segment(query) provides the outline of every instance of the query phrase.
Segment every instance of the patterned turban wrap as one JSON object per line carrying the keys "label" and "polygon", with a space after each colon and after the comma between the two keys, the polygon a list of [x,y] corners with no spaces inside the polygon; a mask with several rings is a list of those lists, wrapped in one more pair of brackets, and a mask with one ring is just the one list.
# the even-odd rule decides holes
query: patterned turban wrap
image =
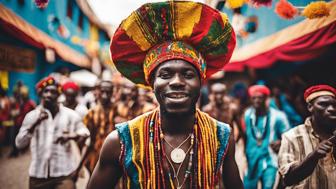
{"label": "patterned turban wrap", "polygon": [[270,94],[271,93],[269,88],[263,85],[254,85],[248,88],[248,92],[249,96],[253,96],[257,94],[262,94],[266,96],[269,96]]}
{"label": "patterned turban wrap", "polygon": [[49,76],[47,77],[46,77],[41,80],[37,83],[35,87],[38,94],[41,94],[44,88],[49,85],[54,85],[58,88],[58,92],[61,93],[61,88],[60,86],[53,77]]}
{"label": "patterned turban wrap", "polygon": [[149,80],[150,76],[157,66],[166,61],[173,59],[181,59],[186,61],[193,65],[200,73],[201,79],[205,79],[218,71],[224,70],[224,66],[228,63],[230,59],[236,44],[235,34],[230,24],[226,15],[208,6],[198,2],[178,1],[169,1],[167,2],[149,3],[145,4],[135,11],[122,22],[114,34],[110,47],[112,59],[117,70],[124,76],[136,84],[149,86]]}
{"label": "patterned turban wrap", "polygon": [[328,96],[332,96],[336,97],[336,89],[328,85],[314,85],[316,86],[312,86],[305,90],[304,94],[304,98],[307,103],[311,102],[314,99],[318,97],[328,95]]}
{"label": "patterned turban wrap", "polygon": [[68,89],[72,89],[77,92],[81,89],[80,88],[75,82],[69,81],[65,83],[62,85],[62,90],[63,92]]}

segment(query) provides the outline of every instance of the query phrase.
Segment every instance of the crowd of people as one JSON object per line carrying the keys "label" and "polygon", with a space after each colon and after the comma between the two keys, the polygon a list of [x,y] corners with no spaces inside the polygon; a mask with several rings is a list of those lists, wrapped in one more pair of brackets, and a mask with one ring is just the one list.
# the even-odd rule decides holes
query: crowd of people
{"label": "crowd of people", "polygon": [[[117,29],[111,44],[111,53],[114,64],[125,78],[120,81],[100,80],[92,90],[84,94],[79,85],[70,80],[58,81],[52,76],[44,78],[36,84],[36,91],[40,100],[37,106],[29,99],[28,88],[19,82],[11,99],[1,89],[1,138],[6,138],[7,143],[13,146],[12,156],[17,156],[19,151],[26,149],[29,145],[32,158],[29,170],[29,188],[33,189],[56,188],[73,189],[82,169],[87,168],[90,173],[89,189],[102,188],[196,188],[209,189],[214,188],[255,189],[259,187],[264,189],[281,188],[317,188],[330,189],[336,186],[336,89],[328,85],[313,85],[297,95],[304,100],[308,114],[303,116],[298,109],[276,84],[270,87],[263,84],[254,84],[246,88],[237,86],[238,90],[230,89],[222,82],[203,82],[216,72],[221,71],[231,55],[235,45],[235,35],[230,25],[221,13],[200,3],[175,1],[146,4],[125,20]],[[156,14],[165,17],[172,6],[177,10],[184,10],[178,14],[182,18],[190,18],[190,13],[200,11],[204,15],[196,18],[207,27],[192,24],[193,31],[210,30],[194,34],[186,29],[178,31],[179,24],[175,23],[176,30],[170,31],[170,23],[165,22],[144,30],[141,37],[138,29],[148,22],[159,22],[163,20],[135,20],[134,15],[140,15],[144,18]],[[218,30],[227,32],[225,34],[213,32]],[[214,42],[210,39],[224,39]],[[184,43],[185,39],[190,39],[189,43]],[[182,36],[183,40],[179,40],[177,36]],[[168,40],[172,35],[175,40]],[[155,42],[155,38],[163,38]]]}
{"label": "crowd of people", "polygon": [[[15,157],[30,144],[33,159],[29,170],[31,188],[36,188],[45,182],[64,187],[72,188],[82,168],[87,168],[91,174],[97,164],[103,143],[109,133],[116,129],[115,125],[132,119],[142,114],[156,109],[158,104],[151,91],[146,88],[138,87],[126,79],[121,82],[116,83],[106,80],[100,81],[92,91],[95,95],[95,101],[88,104],[78,84],[69,80],[60,85],[53,77],[46,77],[35,86],[41,100],[38,106],[29,97],[29,89],[21,82],[17,83],[13,97],[8,98],[3,89],[1,95],[1,116],[2,146],[7,145],[13,147],[9,157]],[[263,188],[274,188],[275,184],[279,186],[286,186],[296,184],[314,186],[331,186],[335,184],[333,179],[335,167],[334,156],[330,153],[336,140],[333,136],[336,112],[335,89],[329,86],[321,85],[309,88],[302,97],[307,103],[310,114],[305,121],[292,126],[285,112],[273,105],[276,93],[264,85],[252,85],[246,91],[250,99],[248,107],[241,111],[240,98],[230,95],[232,93],[223,82],[213,82],[208,85],[207,104],[203,106],[198,105],[202,111],[219,121],[229,124],[232,130],[236,147],[235,158],[238,163],[239,172],[245,188],[256,188],[261,184]],[[44,180],[40,177],[51,177],[55,180]],[[89,104],[96,104],[90,108]],[[295,105],[290,107],[295,109]]]}

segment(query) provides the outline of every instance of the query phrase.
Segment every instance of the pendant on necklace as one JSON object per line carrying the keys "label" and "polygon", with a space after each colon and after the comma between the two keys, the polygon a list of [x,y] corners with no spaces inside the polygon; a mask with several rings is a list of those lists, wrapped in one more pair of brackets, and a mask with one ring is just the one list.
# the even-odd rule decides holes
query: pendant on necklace
{"label": "pendant on necklace", "polygon": [[170,154],[170,156],[173,162],[179,164],[177,163],[182,163],[184,160],[186,155],[184,151],[185,150],[183,150],[180,148],[175,148]]}
{"label": "pendant on necklace", "polygon": [[262,139],[258,138],[257,141],[257,145],[260,146],[261,146],[262,142]]}

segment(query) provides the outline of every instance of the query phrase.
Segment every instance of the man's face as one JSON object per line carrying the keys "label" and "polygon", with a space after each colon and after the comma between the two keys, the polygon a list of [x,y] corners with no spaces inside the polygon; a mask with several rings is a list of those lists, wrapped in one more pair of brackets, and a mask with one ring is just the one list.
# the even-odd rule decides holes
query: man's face
{"label": "man's face", "polygon": [[69,88],[70,89],[67,89],[64,91],[63,92],[65,96],[67,102],[72,103],[76,101],[76,98],[78,94],[78,92],[73,89]]}
{"label": "man's face", "polygon": [[267,99],[266,95],[265,95],[261,93],[255,93],[257,94],[253,94],[251,97],[252,106],[256,109],[265,108],[266,106],[266,99]]}
{"label": "man's face", "polygon": [[59,96],[59,92],[57,86],[53,85],[50,85],[46,86],[43,90],[41,94],[42,101],[44,104],[44,105],[48,106],[57,104],[57,99]]}
{"label": "man's face", "polygon": [[213,96],[214,100],[217,105],[222,105],[224,102],[224,97],[226,93],[226,86],[222,84],[216,83],[218,84],[213,84],[211,87],[211,95]]}
{"label": "man's face", "polygon": [[122,92],[123,94],[126,98],[126,100],[132,100],[136,101],[138,97],[138,88],[135,86],[131,86],[125,85]]}
{"label": "man's face", "polygon": [[315,117],[320,120],[321,120],[325,121],[323,122],[329,125],[334,125],[336,130],[336,98],[332,96],[320,96],[315,99],[308,105],[308,109],[314,117]]}
{"label": "man's face", "polygon": [[99,98],[101,102],[101,103],[105,105],[111,103],[111,99],[113,94],[113,87],[112,83],[108,82],[102,82],[99,87]]}
{"label": "man's face", "polygon": [[160,105],[161,109],[167,113],[174,114],[179,114],[190,113],[194,111],[196,103],[200,94],[200,90],[201,86],[200,77],[197,70],[189,63],[185,61],[181,60],[170,60],[160,64],[154,73],[152,83],[155,95]]}

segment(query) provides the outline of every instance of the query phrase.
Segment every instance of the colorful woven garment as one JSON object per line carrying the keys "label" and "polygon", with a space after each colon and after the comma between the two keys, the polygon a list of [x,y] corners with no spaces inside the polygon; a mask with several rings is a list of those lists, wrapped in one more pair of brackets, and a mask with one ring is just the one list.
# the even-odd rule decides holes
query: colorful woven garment
{"label": "colorful woven garment", "polygon": [[[128,122],[122,123],[116,126],[120,138],[121,146],[120,164],[124,171],[123,179],[124,183],[124,188],[140,189],[149,188],[176,188],[173,183],[171,172],[165,160],[165,151],[163,146],[163,142],[160,137],[159,110],[153,111],[142,115]],[[193,151],[191,158],[191,170],[186,172],[186,187],[196,189],[212,189],[217,185],[221,167],[227,151],[231,131],[229,125],[217,121],[197,109],[196,116],[197,122],[194,127],[195,142],[191,147]]]}
{"label": "colorful woven garment", "polygon": [[230,24],[226,15],[208,6],[198,2],[178,1],[168,1],[170,2],[149,3],[142,6],[124,20],[116,31],[112,40],[110,48],[112,59],[117,69],[126,77],[137,84],[148,85],[148,77],[158,64],[171,59],[183,59],[193,64],[200,72],[203,78],[208,77],[218,71],[223,70],[224,65],[228,63],[230,59],[236,43],[235,34]]}

